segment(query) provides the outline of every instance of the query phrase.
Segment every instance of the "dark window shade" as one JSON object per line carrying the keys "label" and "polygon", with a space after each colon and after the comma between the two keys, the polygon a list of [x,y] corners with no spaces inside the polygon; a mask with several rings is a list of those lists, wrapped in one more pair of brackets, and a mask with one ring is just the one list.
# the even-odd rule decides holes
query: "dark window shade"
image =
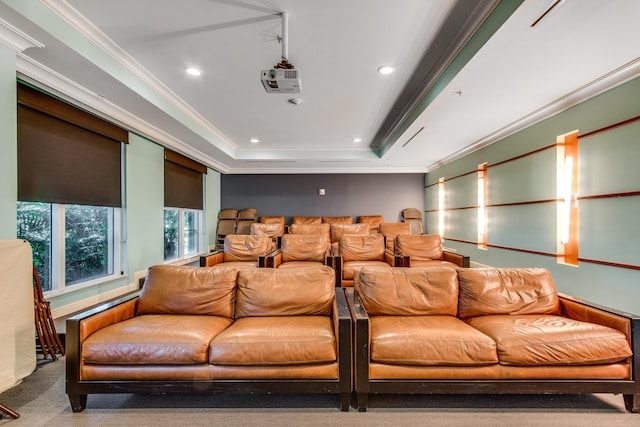
{"label": "dark window shade", "polygon": [[22,201],[32,201],[100,206],[121,207],[121,143],[112,139],[27,107],[18,104],[18,199]]}
{"label": "dark window shade", "polygon": [[203,174],[173,162],[165,160],[164,165],[164,206],[169,207],[183,208],[203,210]]}
{"label": "dark window shade", "polygon": [[19,83],[17,86],[17,96],[18,104],[46,114],[60,120],[62,120],[98,134],[117,142],[121,142],[128,143],[128,131],[110,123],[89,113],[51,96],[25,84]]}

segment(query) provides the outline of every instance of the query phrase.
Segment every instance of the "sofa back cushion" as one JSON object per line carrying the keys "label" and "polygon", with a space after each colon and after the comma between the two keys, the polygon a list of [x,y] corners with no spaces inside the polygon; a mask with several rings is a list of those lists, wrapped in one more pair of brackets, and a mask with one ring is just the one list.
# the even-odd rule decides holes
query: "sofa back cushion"
{"label": "sofa back cushion", "polygon": [[271,240],[269,236],[265,235],[226,235],[224,243],[224,262],[253,261],[257,261],[260,255],[266,255],[271,250]]}
{"label": "sofa back cushion", "polygon": [[335,224],[352,224],[354,219],[350,216],[340,216],[338,217],[322,217],[322,223]]}
{"label": "sofa back cushion", "polygon": [[397,315],[401,316],[444,315],[456,316],[458,309],[458,286],[457,275],[454,269],[445,267],[425,268],[411,268],[395,267],[387,269],[373,269],[365,267],[360,272],[355,282],[355,288],[367,312],[371,315]]}
{"label": "sofa back cushion", "polygon": [[384,254],[385,250],[384,243],[384,237],[381,235],[373,234],[363,235],[343,234],[339,240],[339,246],[338,253],[342,257],[344,262],[355,261],[384,261]]}
{"label": "sofa back cushion", "polygon": [[333,269],[327,266],[321,266],[317,268],[283,269],[273,269],[261,268],[240,270],[238,278],[238,285],[235,318],[245,317],[331,315],[335,293],[335,278]]}
{"label": "sofa back cushion", "polygon": [[354,234],[363,235],[370,234],[370,228],[369,224],[359,223],[353,224],[330,224],[331,243],[337,243],[340,237],[344,234]]}
{"label": "sofa back cushion", "polygon": [[283,262],[302,261],[307,261],[324,262],[325,257],[328,253],[328,245],[325,236],[319,235],[287,234],[282,237],[282,245],[281,249]]}
{"label": "sofa back cushion", "polygon": [[291,222],[291,224],[318,224],[322,223],[322,217],[308,216],[293,216]]}
{"label": "sofa back cushion", "polygon": [[396,252],[400,255],[410,256],[411,260],[421,261],[432,260],[441,260],[443,257],[443,251],[441,237],[437,234],[426,234],[422,235],[408,234],[398,234],[396,237],[395,246]]}
{"label": "sofa back cushion", "polygon": [[137,305],[136,314],[170,314],[209,315],[233,318],[236,289],[237,270],[230,268],[221,268],[217,269],[186,266],[157,265],[149,268]]}
{"label": "sofa back cushion", "polygon": [[325,236],[328,245],[330,242],[330,224],[322,223],[316,224],[292,224],[289,228],[289,233],[292,234],[320,235]]}
{"label": "sofa back cushion", "polygon": [[485,315],[518,314],[560,314],[560,306],[554,282],[549,270],[538,268],[501,268],[496,269],[459,269],[458,276],[460,297],[459,298],[459,317],[464,318]]}

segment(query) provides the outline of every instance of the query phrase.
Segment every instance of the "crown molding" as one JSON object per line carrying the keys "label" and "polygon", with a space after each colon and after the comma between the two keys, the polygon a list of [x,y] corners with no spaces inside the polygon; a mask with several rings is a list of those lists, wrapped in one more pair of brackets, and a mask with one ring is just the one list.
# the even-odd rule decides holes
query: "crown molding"
{"label": "crown molding", "polygon": [[19,53],[17,56],[16,69],[18,73],[32,83],[38,86],[44,86],[61,98],[78,105],[94,114],[163,146],[195,159],[211,168],[223,173],[229,170],[227,166],[191,147],[187,144],[116,105],[100,94],[95,93],[23,54]]}
{"label": "crown molding", "polygon": [[523,117],[480,139],[438,162],[427,166],[427,172],[437,169],[463,157],[510,136],[524,129],[562,112],[640,76],[640,57],[594,80]]}
{"label": "crown molding", "polygon": [[0,43],[12,50],[16,53],[20,53],[29,48],[34,47],[41,48],[45,46],[38,41],[2,19],[0,17]]}
{"label": "crown molding", "polygon": [[233,157],[237,146],[224,135],[186,102],[151,73],[123,49],[74,8],[65,0],[39,0],[43,4],[86,38],[102,50],[119,64],[150,88],[163,99],[179,110],[208,134],[215,137],[215,142],[205,135],[201,135],[220,150]]}

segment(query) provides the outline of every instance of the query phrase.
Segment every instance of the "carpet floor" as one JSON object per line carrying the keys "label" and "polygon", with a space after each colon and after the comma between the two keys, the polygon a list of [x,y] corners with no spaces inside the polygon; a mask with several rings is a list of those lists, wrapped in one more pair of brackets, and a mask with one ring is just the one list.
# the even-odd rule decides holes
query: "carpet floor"
{"label": "carpet floor", "polygon": [[640,415],[625,412],[622,396],[604,394],[572,395],[375,395],[370,397],[368,411],[362,414],[353,408],[348,412],[340,412],[337,395],[201,395],[193,394],[143,395],[129,394],[89,395],[86,410],[80,413],[72,413],[64,388],[65,361],[63,357],[56,362],[40,360],[36,371],[17,386],[0,394],[0,403],[19,413],[21,418],[13,419],[5,416],[0,419],[0,426],[49,426],[214,426],[352,426],[356,427],[409,426],[512,426],[517,427],[540,426],[617,426],[640,426]]}

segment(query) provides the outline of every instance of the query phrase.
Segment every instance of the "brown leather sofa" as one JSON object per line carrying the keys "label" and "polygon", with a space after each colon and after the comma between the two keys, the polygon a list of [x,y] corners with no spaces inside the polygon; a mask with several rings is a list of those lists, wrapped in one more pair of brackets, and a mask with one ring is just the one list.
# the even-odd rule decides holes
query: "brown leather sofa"
{"label": "brown leather sofa", "polygon": [[351,397],[351,319],[344,293],[335,291],[333,270],[327,266],[313,269],[217,268],[154,266],[149,269],[139,296],[110,303],[67,320],[66,389],[74,412],[85,410],[88,393],[334,393],[339,395],[341,410],[348,411]]}
{"label": "brown leather sofa", "polygon": [[550,273],[543,269],[454,269],[445,267],[403,268],[361,269],[354,288],[346,289],[355,323],[354,378],[358,410],[365,411],[370,393],[425,394],[448,394],[621,393],[628,411],[640,412],[640,318],[558,294]]}

